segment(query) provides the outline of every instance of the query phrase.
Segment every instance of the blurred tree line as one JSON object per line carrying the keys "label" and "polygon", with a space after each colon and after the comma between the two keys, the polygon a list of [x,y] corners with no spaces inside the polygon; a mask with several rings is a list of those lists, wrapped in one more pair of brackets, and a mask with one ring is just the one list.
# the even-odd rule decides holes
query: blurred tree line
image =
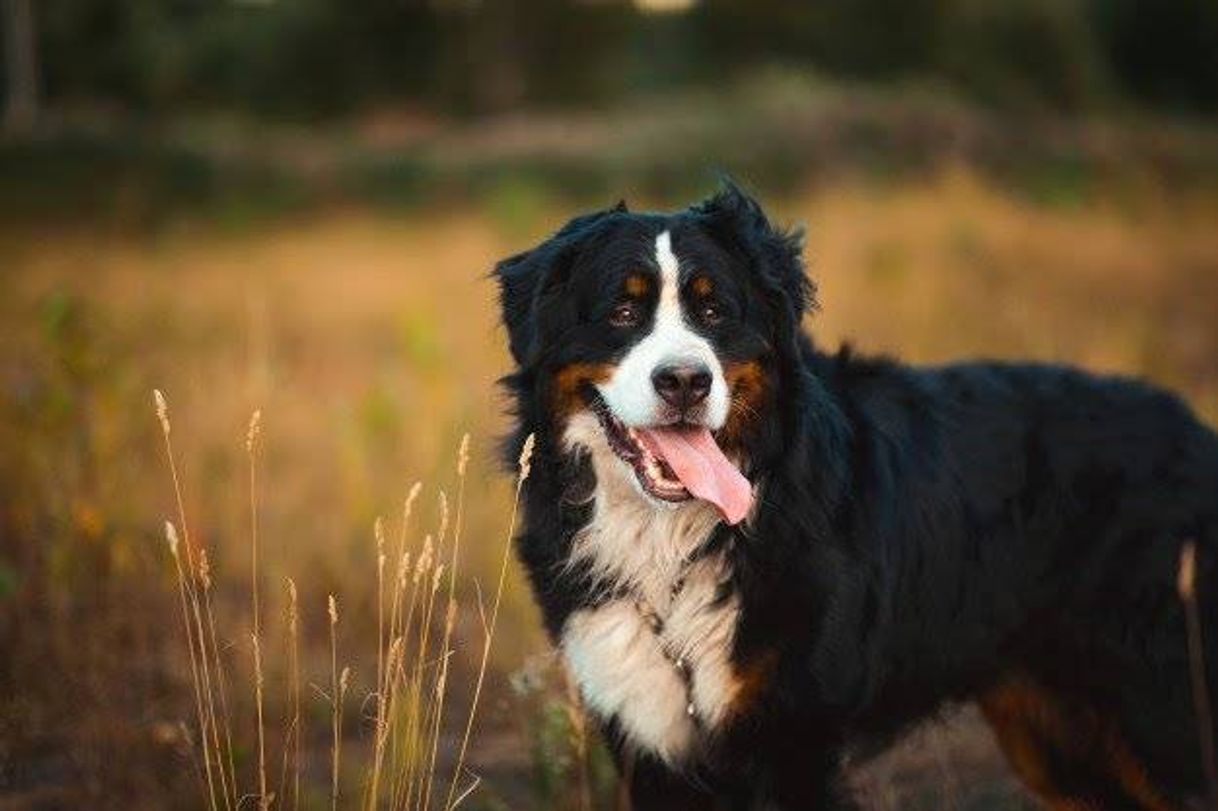
{"label": "blurred tree line", "polygon": [[672,13],[653,13],[657,0],[235,0],[34,0],[29,37],[16,30],[31,0],[0,0],[6,27],[5,85],[11,103],[34,76],[42,103],[102,102],[126,112],[153,114],[195,109],[232,109],[293,118],[332,115],[386,103],[404,103],[449,114],[477,114],[521,107],[585,106],[606,103],[638,92],[718,82],[738,71],[776,63],[807,67],[829,76],[871,80],[925,79],[995,106],[1077,112],[1130,105],[1203,115],[1218,112],[1218,0],[704,0]]}

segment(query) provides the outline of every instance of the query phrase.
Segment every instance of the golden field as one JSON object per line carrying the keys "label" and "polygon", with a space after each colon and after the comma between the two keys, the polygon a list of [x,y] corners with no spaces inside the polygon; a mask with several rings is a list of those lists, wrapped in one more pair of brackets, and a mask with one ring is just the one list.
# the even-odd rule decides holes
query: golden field
{"label": "golden field", "polygon": [[[250,506],[245,433],[254,409],[263,414],[257,477],[268,771],[278,797],[291,778],[282,756],[287,697],[286,577],[299,585],[304,700],[302,809],[330,806],[329,594],[338,599],[338,665],[352,668],[344,715],[341,808],[360,808],[374,736],[378,656],[376,519],[396,539],[405,497],[415,480],[425,483],[406,540],[417,551],[426,533],[438,534],[440,493],[455,504],[458,448],[466,431],[471,437],[447,711],[439,732],[439,781],[450,775],[482,650],[484,606],[493,595],[511,509],[511,474],[499,465],[494,446],[507,421],[496,382],[509,363],[489,272],[495,260],[535,242],[576,212],[556,198],[543,198],[520,217],[488,204],[406,214],[359,206],[326,208],[242,229],[196,220],[151,233],[58,225],[0,232],[0,372],[3,385],[0,539],[0,637],[10,642],[0,684],[0,808],[206,808],[191,700],[191,676],[164,520],[179,521],[151,390],[166,393],[189,532],[210,553],[220,654],[231,688],[235,770],[242,795],[256,790],[257,752],[250,632]],[[1033,202],[963,169],[946,169],[926,178],[887,182],[842,178],[766,201],[774,220],[807,224],[808,259],[822,305],[807,325],[825,348],[847,340],[861,349],[928,363],[975,356],[1036,358],[1140,375],[1179,389],[1210,422],[1218,415],[1218,197],[1145,183],[1054,204]],[[579,736],[518,569],[511,567],[467,764],[481,783],[462,805],[469,808],[574,808],[592,802],[609,809],[613,787],[600,754],[581,767]],[[968,712],[858,773],[862,793],[871,808],[1022,807],[986,733]]]}

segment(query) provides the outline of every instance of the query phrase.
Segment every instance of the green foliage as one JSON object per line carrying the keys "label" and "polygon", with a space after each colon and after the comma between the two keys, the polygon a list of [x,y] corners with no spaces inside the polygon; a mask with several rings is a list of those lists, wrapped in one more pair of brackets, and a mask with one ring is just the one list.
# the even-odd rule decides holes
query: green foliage
{"label": "green foliage", "polygon": [[0,600],[4,600],[15,592],[19,585],[19,574],[8,563],[0,558]]}
{"label": "green foliage", "polygon": [[975,96],[1000,106],[1034,108],[1040,106],[1073,112],[1095,106],[1106,97],[1108,77],[1096,31],[1089,21],[1083,0],[1024,0],[1018,4],[1005,0],[971,0],[957,3],[959,9],[944,20],[943,47],[936,57],[939,69],[957,85]]}
{"label": "green foliage", "polygon": [[560,811],[587,807],[581,796],[591,800],[593,808],[611,808],[618,779],[611,756],[591,723],[581,720],[583,709],[573,702],[573,693],[560,666],[550,657],[534,657],[509,677],[520,719],[522,737],[529,745],[532,767],[533,808]]}
{"label": "green foliage", "polygon": [[946,81],[964,93],[998,105],[1073,110],[1097,108],[1117,101],[1213,113],[1218,106],[1218,5],[1209,0],[820,0],[810,4],[780,0],[704,0],[684,15],[647,15],[631,3],[528,0],[474,3],[413,0],[45,0],[36,5],[45,89],[51,100],[103,99],[149,113],[204,108],[247,110],[265,115],[309,119],[393,101],[459,114],[541,106],[594,106],[623,97],[697,83],[713,86],[746,68],[774,61],[807,65],[839,77],[884,79],[922,75]]}
{"label": "green foliage", "polygon": [[1090,0],[1089,11],[1106,61],[1111,67],[1118,85],[1132,98],[1143,103],[1180,110],[1215,112],[1218,108],[1218,5],[1210,0]]}
{"label": "green foliage", "polygon": [[484,205],[492,220],[509,236],[517,238],[527,233],[542,216],[549,201],[546,188],[535,179],[522,175],[506,176],[491,184],[484,194]]}
{"label": "green foliage", "polygon": [[443,351],[433,313],[417,309],[404,311],[399,320],[399,343],[401,352],[411,369],[432,371],[443,358]]}
{"label": "green foliage", "polygon": [[573,733],[570,716],[565,706],[560,701],[550,700],[543,702],[534,721],[531,742],[534,779],[533,785],[538,797],[540,807],[553,807],[558,799],[571,783],[575,767],[575,753],[572,744]]}

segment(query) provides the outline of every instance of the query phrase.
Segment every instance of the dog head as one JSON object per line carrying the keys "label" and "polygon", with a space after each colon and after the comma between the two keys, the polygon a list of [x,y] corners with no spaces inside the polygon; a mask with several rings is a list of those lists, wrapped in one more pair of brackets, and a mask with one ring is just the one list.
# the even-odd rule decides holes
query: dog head
{"label": "dog head", "polygon": [[781,405],[784,371],[798,351],[799,322],[814,297],[801,260],[801,234],[773,228],[758,204],[730,183],[717,196],[675,214],[632,213],[623,205],[575,218],[539,246],[500,262],[496,269],[510,348],[518,369],[512,379],[528,429],[553,436],[561,448],[592,451],[598,474],[628,477],[641,497],[662,506],[699,498],[714,503],[730,524],[748,514],[752,496],[746,473],[757,442]]}

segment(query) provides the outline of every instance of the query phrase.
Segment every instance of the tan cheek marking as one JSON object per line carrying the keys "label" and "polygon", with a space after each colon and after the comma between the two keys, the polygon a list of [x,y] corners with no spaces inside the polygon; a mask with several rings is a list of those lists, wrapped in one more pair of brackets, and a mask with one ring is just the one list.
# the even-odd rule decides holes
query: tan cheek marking
{"label": "tan cheek marking", "polygon": [[635,273],[627,276],[625,283],[625,292],[630,296],[638,298],[645,296],[649,288],[648,278],[642,274]]}
{"label": "tan cheek marking", "polygon": [[573,363],[559,369],[554,377],[553,386],[554,405],[556,416],[565,417],[577,411],[585,405],[581,391],[586,383],[600,384],[608,380],[613,370],[612,364],[604,363]]}
{"label": "tan cheek marking", "polygon": [[728,445],[735,445],[742,441],[745,430],[750,422],[760,419],[766,394],[767,384],[765,370],[758,360],[731,362],[724,365],[724,374],[731,400],[726,424],[720,433],[721,443]]}
{"label": "tan cheek marking", "polygon": [[692,289],[695,294],[700,297],[708,297],[713,291],[713,284],[709,278],[700,275],[694,278],[691,284]]}

